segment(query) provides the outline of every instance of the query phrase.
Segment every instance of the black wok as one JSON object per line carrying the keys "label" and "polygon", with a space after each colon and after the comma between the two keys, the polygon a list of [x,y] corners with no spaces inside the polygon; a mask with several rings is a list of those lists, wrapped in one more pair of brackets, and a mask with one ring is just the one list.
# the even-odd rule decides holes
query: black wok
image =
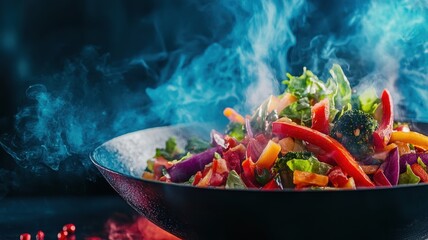
{"label": "black wok", "polygon": [[[183,147],[185,140],[192,136],[209,136],[209,130],[200,126],[170,126],[149,129],[130,133],[113,139],[98,147],[91,155],[91,159],[110,184],[135,210],[164,229],[181,238],[188,239],[388,239],[426,239],[428,235],[428,185],[403,186],[391,188],[387,188],[333,191],[274,191],[264,192],[253,190],[229,190],[200,188],[175,184],[170,184],[140,179],[147,160],[154,155],[155,148],[163,146],[168,137],[176,135],[179,145]],[[415,124],[420,131],[427,132],[428,124]]]}

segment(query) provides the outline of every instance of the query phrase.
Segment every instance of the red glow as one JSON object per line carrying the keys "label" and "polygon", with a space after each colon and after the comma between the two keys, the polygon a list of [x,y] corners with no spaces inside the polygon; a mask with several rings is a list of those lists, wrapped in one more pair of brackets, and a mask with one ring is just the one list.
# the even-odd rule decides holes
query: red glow
{"label": "red glow", "polygon": [[135,240],[139,239],[143,240],[178,240],[180,239],[162,229],[143,217],[130,217],[126,215],[118,214],[110,218],[105,224],[107,232],[108,239],[111,240],[118,239]]}

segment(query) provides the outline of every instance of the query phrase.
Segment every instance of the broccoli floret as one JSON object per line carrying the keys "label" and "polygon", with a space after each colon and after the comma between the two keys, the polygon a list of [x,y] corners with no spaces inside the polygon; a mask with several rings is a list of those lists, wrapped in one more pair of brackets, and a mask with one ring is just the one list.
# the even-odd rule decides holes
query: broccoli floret
{"label": "broccoli floret", "polygon": [[351,110],[344,113],[335,123],[331,131],[331,136],[337,140],[342,143],[347,150],[358,160],[363,160],[370,155],[374,153],[373,142],[372,136],[378,125],[377,121],[370,115],[360,110]]}

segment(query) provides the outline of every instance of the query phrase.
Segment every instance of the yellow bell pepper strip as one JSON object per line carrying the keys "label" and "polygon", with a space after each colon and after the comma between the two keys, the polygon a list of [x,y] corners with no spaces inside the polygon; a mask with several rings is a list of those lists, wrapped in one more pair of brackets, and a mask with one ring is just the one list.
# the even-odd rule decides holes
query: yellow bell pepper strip
{"label": "yellow bell pepper strip", "polygon": [[228,107],[224,109],[223,113],[230,121],[239,123],[241,124],[245,124],[245,118],[234,110],[234,109]]}
{"label": "yellow bell pepper strip", "polygon": [[393,109],[392,98],[388,90],[384,89],[382,93],[381,99],[382,107],[382,117],[381,122],[377,129],[373,134],[373,143],[375,147],[375,149],[379,151],[380,150],[384,149],[390,140],[391,134],[393,130]]}
{"label": "yellow bell pepper strip", "polygon": [[267,144],[256,163],[256,166],[259,168],[270,169],[273,165],[278,157],[278,153],[279,154],[281,150],[281,146],[277,143],[271,140],[269,140],[268,144]]}
{"label": "yellow bell pepper strip", "polygon": [[297,170],[295,170],[293,174],[293,183],[296,185],[301,187],[306,186],[311,186],[313,185],[323,187],[327,185],[328,183],[329,178],[326,176],[314,173],[309,172],[305,172]]}
{"label": "yellow bell pepper strip", "polygon": [[426,149],[428,148],[428,136],[415,132],[411,131],[410,132],[396,131],[397,132],[392,132],[390,142],[401,142],[410,143],[416,146]]}
{"label": "yellow bell pepper strip", "polygon": [[347,173],[352,177],[353,177],[358,187],[375,187],[374,183],[370,179],[364,172],[359,165],[348,151],[337,141],[331,137],[318,131],[312,129],[307,127],[291,123],[283,122],[273,122],[272,127],[272,133],[282,137],[292,137],[303,140],[311,144],[317,145],[327,153],[329,153],[332,159]]}

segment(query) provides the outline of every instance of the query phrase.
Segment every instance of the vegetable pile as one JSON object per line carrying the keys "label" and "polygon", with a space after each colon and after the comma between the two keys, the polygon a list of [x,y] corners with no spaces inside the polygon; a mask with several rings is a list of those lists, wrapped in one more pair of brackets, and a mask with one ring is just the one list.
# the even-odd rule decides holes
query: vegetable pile
{"label": "vegetable pile", "polygon": [[156,149],[156,155],[150,159],[143,174],[143,178],[191,185],[199,187],[211,187],[231,189],[261,189],[265,190],[286,189],[351,189],[380,186],[387,187],[403,184],[415,184],[428,182],[427,166],[428,162],[428,136],[412,131],[407,124],[394,122],[394,113],[392,97],[386,88],[379,97],[374,89],[368,89],[358,95],[353,93],[348,80],[339,65],[333,65],[330,71],[331,77],[324,82],[306,68],[301,76],[287,75],[288,80],[283,81],[287,88],[282,95],[268,97],[255,111],[253,115],[243,116],[231,108],[226,108],[223,113],[230,121],[224,134],[212,130],[210,143],[197,139],[190,139],[184,150],[178,149],[174,138],[170,138],[162,149]]}

